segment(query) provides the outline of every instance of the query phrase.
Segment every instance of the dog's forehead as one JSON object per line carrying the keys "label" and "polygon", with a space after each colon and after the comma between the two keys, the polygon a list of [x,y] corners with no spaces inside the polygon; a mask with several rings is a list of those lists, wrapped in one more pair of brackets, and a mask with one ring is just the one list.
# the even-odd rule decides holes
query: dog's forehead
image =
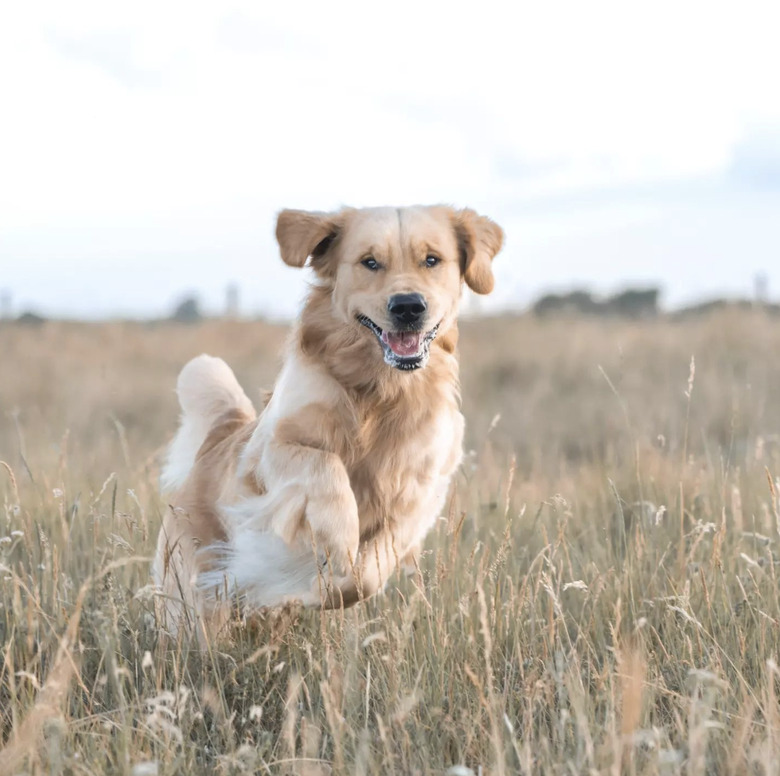
{"label": "dog's forehead", "polygon": [[403,249],[420,244],[431,246],[455,240],[450,219],[445,208],[435,207],[415,207],[387,208],[370,208],[353,211],[347,221],[344,236],[344,246],[356,249]]}
{"label": "dog's forehead", "polygon": [[344,237],[344,242],[351,245],[362,245],[368,243],[375,245],[381,245],[397,243],[399,239],[399,224],[398,211],[393,208],[367,208],[351,212],[345,224]]}

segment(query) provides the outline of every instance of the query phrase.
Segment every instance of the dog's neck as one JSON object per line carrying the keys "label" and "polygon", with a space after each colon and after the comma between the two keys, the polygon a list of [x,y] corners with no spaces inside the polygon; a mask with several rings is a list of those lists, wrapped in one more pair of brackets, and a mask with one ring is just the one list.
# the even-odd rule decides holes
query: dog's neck
{"label": "dog's neck", "polygon": [[387,365],[373,334],[358,324],[350,327],[333,315],[330,289],[317,286],[312,289],[305,304],[299,324],[294,335],[297,346],[304,355],[320,364],[349,392],[359,396],[367,394],[384,401],[402,401],[424,392],[435,393],[443,390],[451,393],[457,399],[459,388],[456,349],[458,334],[457,326],[454,322],[447,330],[440,331],[431,346],[429,362],[424,368],[412,371],[401,371]]}

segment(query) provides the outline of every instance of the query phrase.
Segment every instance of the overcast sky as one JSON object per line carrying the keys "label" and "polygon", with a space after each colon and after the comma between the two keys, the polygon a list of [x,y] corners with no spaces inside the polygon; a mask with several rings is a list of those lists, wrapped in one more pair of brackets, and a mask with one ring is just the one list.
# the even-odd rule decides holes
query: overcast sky
{"label": "overcast sky", "polygon": [[538,2],[297,2],[7,2],[0,11],[0,287],[12,291],[14,308],[74,316],[161,315],[186,291],[198,292],[208,307],[221,309],[227,283],[239,283],[244,312],[292,315],[304,291],[306,273],[283,267],[272,235],[279,209],[443,202],[474,207],[505,226],[506,248],[496,261],[497,290],[484,309],[526,304],[541,292],[586,285],[604,293],[632,283],[662,283],[669,306],[718,294],[751,295],[754,275],[765,270],[773,297],[780,297],[780,6],[774,1]]}

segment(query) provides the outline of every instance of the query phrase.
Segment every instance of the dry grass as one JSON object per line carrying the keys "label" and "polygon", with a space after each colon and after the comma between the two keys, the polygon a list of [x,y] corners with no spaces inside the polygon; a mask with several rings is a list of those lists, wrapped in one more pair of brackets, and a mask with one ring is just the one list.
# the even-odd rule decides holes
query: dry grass
{"label": "dry grass", "polygon": [[421,587],[409,578],[376,600],[346,612],[281,611],[201,653],[191,642],[168,645],[158,641],[148,580],[149,559],[163,507],[156,488],[160,452],[175,425],[175,373],[188,357],[204,350],[225,356],[246,386],[270,386],[285,330],[262,324],[210,323],[192,328],[122,324],[0,327],[0,460],[0,592],[0,773],[421,773],[689,773],[774,774],[780,766],[780,613],[777,481],[780,466],[780,327],[776,319],[728,311],[695,322],[484,320],[463,326],[462,355],[469,452],[449,510],[427,543]]}

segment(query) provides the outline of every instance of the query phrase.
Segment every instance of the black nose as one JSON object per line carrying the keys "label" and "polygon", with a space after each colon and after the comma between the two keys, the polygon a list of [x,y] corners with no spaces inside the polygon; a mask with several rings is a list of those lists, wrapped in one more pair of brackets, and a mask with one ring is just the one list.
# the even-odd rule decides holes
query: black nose
{"label": "black nose", "polygon": [[390,297],[387,305],[389,313],[396,323],[407,326],[416,324],[424,318],[427,309],[427,305],[423,296],[418,293],[407,293],[405,294],[397,294]]}

